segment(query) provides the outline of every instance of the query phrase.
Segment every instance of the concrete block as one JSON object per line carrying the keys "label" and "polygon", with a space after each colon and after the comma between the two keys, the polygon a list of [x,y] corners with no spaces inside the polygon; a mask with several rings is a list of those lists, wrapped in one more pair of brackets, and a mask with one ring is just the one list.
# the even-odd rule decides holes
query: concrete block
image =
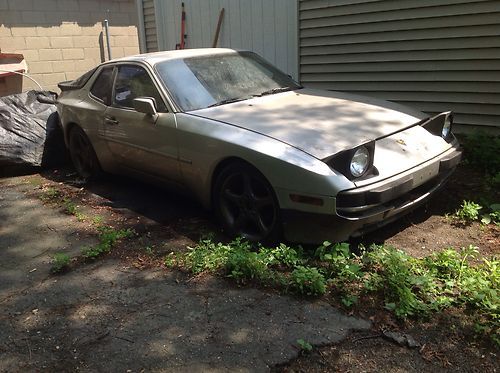
{"label": "concrete block", "polygon": [[50,39],[50,43],[53,48],[70,48],[74,47],[73,38],[69,36],[62,36],[60,37],[51,37]]}
{"label": "concrete block", "polygon": [[120,58],[125,56],[123,47],[111,47],[111,52],[113,60],[115,58]]}
{"label": "concrete block", "polygon": [[84,52],[82,48],[72,48],[70,49],[63,49],[62,51],[64,60],[76,60],[83,59],[84,57]]}
{"label": "concrete block", "polygon": [[60,30],[61,36],[77,36],[82,34],[82,32],[81,28],[78,24],[74,23],[62,23],[60,27]]}
{"label": "concrete block", "polygon": [[26,44],[26,48],[31,49],[51,48],[50,47],[50,42],[48,37],[40,37],[36,36],[38,37],[27,37],[25,38]]}
{"label": "concrete block", "polygon": [[82,28],[82,35],[87,36],[99,35],[103,30],[102,24],[99,20],[92,25],[84,26]]}
{"label": "concrete block", "polygon": [[30,26],[22,27],[15,26],[10,28],[13,37],[14,36],[23,36],[21,37],[30,36],[37,36],[36,29],[35,27],[28,27]]}
{"label": "concrete block", "polygon": [[67,14],[66,12],[58,11],[53,11],[51,12],[47,12],[45,15],[46,19],[46,23],[52,25],[56,25],[59,29],[59,25],[61,25],[63,21],[67,21]]}
{"label": "concrete block", "polygon": [[126,35],[128,36],[117,36],[111,37],[111,43],[110,41],[111,46],[122,47],[138,46],[138,41],[135,37]]}
{"label": "concrete block", "polygon": [[77,0],[58,0],[58,8],[63,11],[78,11],[79,9],[79,5]]}
{"label": "concrete block", "polygon": [[96,0],[80,0],[79,3],[79,9],[82,11],[86,11],[91,12],[100,9],[100,2],[102,1]]}
{"label": "concrete block", "polygon": [[30,63],[30,62],[34,62],[39,61],[39,54],[38,50],[32,49],[18,49],[20,50],[15,50],[14,53],[18,53],[23,54],[23,55],[25,59],[28,64],[28,68]]}
{"label": "concrete block", "polygon": [[8,10],[8,1],[6,0],[0,0],[0,10]]}
{"label": "concrete block", "polygon": [[11,28],[6,27],[2,25],[0,25],[0,37],[12,37]]}
{"label": "concrete block", "polygon": [[35,0],[34,3],[33,9],[36,10],[47,11],[45,12],[55,11],[59,9],[57,0]]}
{"label": "concrete block", "polygon": [[37,36],[48,36],[46,37],[59,36],[60,34],[60,32],[59,27],[55,26],[51,26],[47,25],[48,26],[37,26],[36,29]]}
{"label": "concrete block", "polygon": [[12,10],[28,10],[33,9],[34,1],[35,0],[10,0],[8,1],[9,9]]}
{"label": "concrete block", "polygon": [[96,65],[93,59],[82,59],[84,60],[79,60],[75,61],[73,70],[80,71],[87,71],[95,67]]}
{"label": "concrete block", "polygon": [[85,59],[93,59],[96,64],[100,63],[101,61],[101,49],[98,47],[95,47],[91,48],[84,48],[84,53]]}
{"label": "concrete block", "polygon": [[10,36],[12,37],[0,37],[0,50],[5,53],[11,52],[15,50],[24,49],[26,48],[26,44],[25,39],[24,37],[14,37]]}
{"label": "concrete block", "polygon": [[138,45],[134,47],[123,47],[124,53],[125,56],[129,56],[136,55],[140,53]]}
{"label": "concrete block", "polygon": [[33,74],[46,73],[52,73],[52,64],[49,62],[33,62],[28,65],[28,69],[29,73]]}
{"label": "concrete block", "polygon": [[94,35],[96,36],[77,36],[73,37],[73,42],[75,47],[81,47],[85,48],[98,47],[99,45],[99,39],[98,35]]}
{"label": "concrete block", "polygon": [[62,72],[67,73],[65,72],[73,71],[75,65],[73,61],[56,61],[52,63],[53,72]]}
{"label": "concrete block", "polygon": [[39,81],[43,86],[50,85],[57,85],[57,83],[61,82],[66,80],[66,75],[64,72],[60,73],[43,74],[39,75],[38,76]]}
{"label": "concrete block", "polygon": [[60,49],[40,49],[39,52],[39,57],[40,61],[57,61],[62,60],[62,53]]}
{"label": "concrete block", "polygon": [[46,20],[45,13],[40,11],[22,11],[21,13],[22,23],[27,24],[33,25],[37,25],[46,23]]}

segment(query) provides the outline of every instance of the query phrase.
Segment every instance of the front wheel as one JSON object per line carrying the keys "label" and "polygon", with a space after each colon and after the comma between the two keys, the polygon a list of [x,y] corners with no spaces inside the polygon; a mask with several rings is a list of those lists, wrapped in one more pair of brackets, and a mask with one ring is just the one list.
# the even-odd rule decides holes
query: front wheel
{"label": "front wheel", "polygon": [[79,127],[73,127],[69,135],[69,145],[70,155],[74,166],[77,172],[83,179],[88,180],[96,177],[101,171],[100,165],[93,147],[85,132]]}
{"label": "front wheel", "polygon": [[281,223],[279,206],[273,190],[269,182],[256,169],[242,162],[237,162],[229,165],[221,172],[216,181],[214,191],[214,205],[217,216],[227,233],[232,236],[241,236],[253,242],[273,242],[279,240],[281,233]]}

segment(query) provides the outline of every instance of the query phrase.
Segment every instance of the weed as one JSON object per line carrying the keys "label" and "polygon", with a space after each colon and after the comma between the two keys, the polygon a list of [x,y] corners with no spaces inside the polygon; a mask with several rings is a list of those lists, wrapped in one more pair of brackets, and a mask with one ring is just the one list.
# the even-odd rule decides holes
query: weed
{"label": "weed", "polygon": [[97,246],[91,247],[86,247],[82,249],[82,254],[85,258],[90,259],[94,259],[102,254],[110,252],[115,243],[120,239],[132,237],[135,233],[132,229],[120,230],[114,230],[113,228],[104,226],[98,228],[99,232],[99,242]]}
{"label": "weed", "polygon": [[51,187],[47,187],[40,196],[40,199],[45,202],[53,202],[56,200],[60,198],[61,194],[57,189]]}
{"label": "weed", "polygon": [[465,161],[482,171],[486,174],[496,178],[500,172],[500,152],[497,150],[500,149],[500,136],[493,136],[484,132],[478,131],[466,137],[463,143],[465,151]]}
{"label": "weed", "polygon": [[302,351],[306,353],[308,353],[312,352],[313,348],[313,346],[308,342],[303,339],[297,339],[297,343],[301,350]]}
{"label": "weed", "polygon": [[240,283],[251,281],[267,286],[275,286],[287,291],[310,295],[322,295],[331,289],[340,296],[340,301],[347,307],[356,306],[360,295],[382,296],[384,306],[399,318],[418,317],[453,306],[463,306],[471,309],[468,313],[494,341],[500,339],[497,331],[500,325],[500,298],[497,293],[500,285],[500,261],[494,258],[475,265],[468,263],[478,254],[477,247],[469,246],[458,251],[450,248],[421,259],[411,257],[402,251],[387,246],[374,246],[367,250],[362,250],[360,255],[353,255],[346,244],[331,244],[327,241],[317,249],[314,254],[307,256],[301,248],[291,248],[283,244],[274,248],[261,248],[259,252],[253,250],[249,243],[240,239],[226,244],[213,242],[208,238],[184,253],[171,253],[165,259],[165,266],[184,268],[195,274],[206,271],[227,276]]}
{"label": "weed", "polygon": [[52,263],[51,272],[54,273],[58,273],[62,271],[67,268],[70,262],[70,256],[64,253],[55,253],[52,259]]}
{"label": "weed", "polygon": [[103,216],[97,215],[92,218],[92,224],[98,227],[102,225],[104,220]]}
{"label": "weed", "polygon": [[479,216],[479,212],[482,208],[482,206],[474,202],[464,200],[460,208],[455,212],[454,217],[463,223],[469,223],[478,220]]}

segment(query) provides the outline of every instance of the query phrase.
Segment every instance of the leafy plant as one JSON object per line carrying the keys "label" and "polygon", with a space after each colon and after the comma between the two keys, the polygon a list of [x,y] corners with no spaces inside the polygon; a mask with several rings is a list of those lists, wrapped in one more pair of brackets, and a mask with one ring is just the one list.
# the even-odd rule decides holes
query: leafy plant
{"label": "leafy plant", "polygon": [[489,206],[490,210],[490,212],[481,216],[481,223],[486,224],[488,224],[493,223],[499,225],[500,223],[500,204],[493,204]]}
{"label": "leafy plant", "polygon": [[303,339],[297,339],[297,343],[300,348],[302,351],[307,353],[312,352],[313,348],[313,346],[308,342]]}
{"label": "leafy plant", "polygon": [[91,247],[86,247],[82,249],[82,255],[89,259],[94,259],[102,254],[110,252],[115,243],[119,240],[124,238],[128,238],[134,235],[136,233],[130,229],[126,229],[116,230],[110,227],[103,226],[98,228],[99,232],[99,242],[97,246]]}
{"label": "leafy plant", "polygon": [[454,216],[460,221],[464,223],[469,223],[475,221],[479,218],[479,212],[482,208],[482,206],[474,202],[464,200],[460,208],[455,212]]}
{"label": "leafy plant", "polygon": [[45,202],[52,202],[59,198],[61,195],[61,193],[56,189],[52,187],[47,187],[40,196],[40,199]]}
{"label": "leafy plant", "polygon": [[51,273],[58,273],[62,271],[67,268],[70,262],[70,256],[64,253],[55,253],[52,259]]}
{"label": "leafy plant", "polygon": [[291,281],[293,286],[297,289],[299,293],[310,295],[323,295],[326,291],[326,281],[324,276],[319,272],[317,268],[313,267],[298,266],[291,274]]}
{"label": "leafy plant", "polygon": [[463,144],[465,151],[465,160],[470,164],[489,175],[498,175],[500,172],[500,137],[489,134],[484,132],[478,131],[467,136]]}
{"label": "leafy plant", "polygon": [[370,294],[382,300],[385,307],[400,318],[417,317],[442,310],[451,306],[463,306],[471,310],[470,315],[486,334],[490,335],[493,341],[499,340],[500,318],[499,314],[500,300],[497,293],[500,285],[500,263],[495,257],[472,266],[469,260],[477,256],[478,248],[471,246],[457,250],[449,248],[421,259],[412,257],[400,250],[384,246],[373,246],[368,250],[362,250],[360,255],[353,255],[346,244],[332,244],[327,241],[312,254],[306,255],[301,248],[291,248],[283,244],[274,248],[262,248],[256,252],[247,241],[239,239],[226,244],[213,242],[208,238],[184,253],[171,253],[164,259],[167,267],[180,267],[195,273],[207,271],[229,277],[240,283],[250,281],[269,286],[276,286],[283,290],[310,295],[322,295],[331,289],[333,295],[338,294],[340,301],[347,307],[354,307],[362,295]]}

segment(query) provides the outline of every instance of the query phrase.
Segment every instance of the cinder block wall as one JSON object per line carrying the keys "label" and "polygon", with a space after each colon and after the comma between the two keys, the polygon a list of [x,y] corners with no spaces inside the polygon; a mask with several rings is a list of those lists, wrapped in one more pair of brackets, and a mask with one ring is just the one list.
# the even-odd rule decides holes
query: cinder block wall
{"label": "cinder block wall", "polygon": [[[104,19],[108,19],[110,26],[110,42],[112,59],[139,53],[136,4],[134,0],[0,0],[0,50],[4,53],[22,53],[28,65],[28,74],[38,81],[43,87],[58,92],[57,83],[65,80],[74,79],[103,61],[108,60],[106,40],[103,24]],[[28,79],[23,78],[22,91],[37,87]],[[0,96],[2,93],[2,83],[0,79]]]}

